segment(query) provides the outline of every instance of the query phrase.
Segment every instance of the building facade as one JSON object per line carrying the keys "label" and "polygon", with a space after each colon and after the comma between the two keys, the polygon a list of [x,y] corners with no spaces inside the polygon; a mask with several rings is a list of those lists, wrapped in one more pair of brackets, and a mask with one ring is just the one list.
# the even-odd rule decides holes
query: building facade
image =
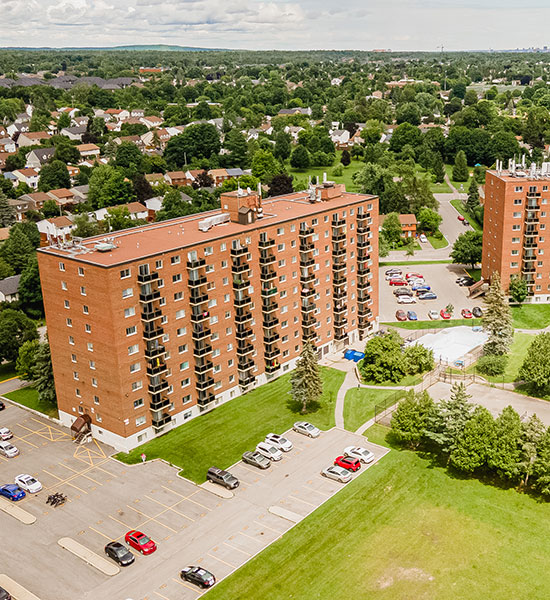
{"label": "building facade", "polygon": [[60,416],[68,427],[80,414],[91,416],[93,436],[126,451],[293,368],[305,341],[312,340],[322,355],[365,337],[378,328],[378,198],[345,192],[345,187],[328,182],[308,190],[262,201],[257,192],[239,190],[221,195],[221,210],[151,224],[111,234],[110,238],[91,238],[39,249],[39,264]]}
{"label": "building facade", "polygon": [[482,278],[488,281],[495,271],[499,272],[504,290],[508,289],[509,282],[513,276],[526,280],[529,295],[527,301],[542,303],[550,303],[550,175],[535,169],[521,170],[512,164],[508,170],[492,170],[487,172],[485,188],[482,266]]}

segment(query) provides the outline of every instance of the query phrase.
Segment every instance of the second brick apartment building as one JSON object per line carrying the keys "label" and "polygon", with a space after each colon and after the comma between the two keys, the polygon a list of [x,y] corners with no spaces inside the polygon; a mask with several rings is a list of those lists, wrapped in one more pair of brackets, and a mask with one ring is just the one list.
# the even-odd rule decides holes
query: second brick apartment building
{"label": "second brick apartment building", "polygon": [[293,368],[306,339],[314,342],[321,356],[367,336],[378,328],[378,198],[346,192],[344,186],[327,182],[308,190],[262,201],[257,192],[240,190],[221,195],[221,210],[143,226],[112,234],[109,238],[91,238],[39,249],[39,264],[61,421],[69,427],[79,415],[87,415],[94,436],[122,450],[130,449]]}

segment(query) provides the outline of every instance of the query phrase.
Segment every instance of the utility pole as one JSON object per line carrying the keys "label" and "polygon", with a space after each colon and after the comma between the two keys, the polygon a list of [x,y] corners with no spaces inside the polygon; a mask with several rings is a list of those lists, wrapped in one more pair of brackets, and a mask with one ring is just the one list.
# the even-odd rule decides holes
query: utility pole
{"label": "utility pole", "polygon": [[[444,64],[443,66],[444,70],[444,91],[446,91],[446,67]],[[437,48],[441,50],[441,54],[442,58],[441,61],[443,65],[443,63],[443,54],[444,46],[442,45],[437,46]]]}

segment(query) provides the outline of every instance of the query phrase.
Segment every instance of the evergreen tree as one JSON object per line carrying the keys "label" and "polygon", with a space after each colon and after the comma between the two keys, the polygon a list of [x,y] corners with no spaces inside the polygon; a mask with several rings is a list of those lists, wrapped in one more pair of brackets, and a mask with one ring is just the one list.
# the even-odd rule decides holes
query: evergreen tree
{"label": "evergreen tree", "polygon": [[509,305],[505,294],[502,289],[499,272],[494,272],[491,278],[490,286],[484,300],[485,307],[482,319],[483,327],[488,334],[488,339],[484,346],[484,353],[490,355],[503,355],[508,353],[513,339],[514,330]]}
{"label": "evergreen tree", "polygon": [[318,402],[322,394],[323,388],[318,363],[317,351],[314,345],[310,342],[306,342],[303,347],[301,355],[291,376],[291,393],[294,401],[301,405],[301,412],[306,413],[309,407]]}
{"label": "evergreen tree", "polygon": [[246,140],[242,133],[236,129],[233,129],[227,133],[224,144],[225,148],[230,152],[228,157],[231,165],[238,167],[245,168],[249,163],[248,146]]}
{"label": "evergreen tree", "polygon": [[16,218],[15,211],[9,203],[7,196],[0,189],[0,227],[9,227],[15,222]]}
{"label": "evergreen tree", "polygon": [[274,176],[269,184],[268,195],[270,197],[288,194],[293,192],[293,178],[285,173],[281,173]]}
{"label": "evergreen tree", "polygon": [[487,464],[489,450],[491,441],[494,437],[494,420],[491,414],[486,408],[478,406],[475,409],[471,417],[466,423],[461,435],[458,439],[457,443],[450,456],[450,463],[459,470],[464,472],[471,473]]}
{"label": "evergreen tree", "polygon": [[457,182],[464,182],[468,181],[469,173],[467,165],[467,161],[465,152],[463,150],[459,150],[455,157],[455,162],[452,171],[452,179]]}
{"label": "evergreen tree", "polygon": [[31,371],[32,382],[36,390],[38,391],[39,401],[55,406],[57,405],[57,402],[50,347],[48,343],[41,343],[37,351],[35,357],[35,363]]}
{"label": "evergreen tree", "polygon": [[274,154],[276,158],[282,161],[286,160],[290,157],[292,149],[291,144],[291,136],[283,131],[280,131],[275,137]]}
{"label": "evergreen tree", "polygon": [[0,254],[7,264],[17,273],[21,273],[28,263],[30,259],[34,254],[34,249],[30,241],[20,228],[12,227],[8,238],[0,248]]}
{"label": "evergreen tree", "polygon": [[544,425],[537,415],[533,414],[528,421],[522,423],[521,452],[521,457],[518,466],[522,478],[521,485],[527,488],[530,476],[534,473],[534,466],[538,457],[538,450],[546,433]]}
{"label": "evergreen tree", "polygon": [[519,378],[524,381],[530,384],[540,392],[544,392],[550,388],[550,333],[541,333],[534,338],[530,345],[522,365],[519,371]]}
{"label": "evergreen tree", "polygon": [[406,395],[404,399],[400,401],[397,408],[392,416],[391,423],[392,432],[397,440],[413,449],[418,447],[425,435],[428,419],[434,410],[435,405],[427,391],[417,393],[411,390]]}
{"label": "evergreen tree", "polygon": [[30,259],[27,265],[21,275],[18,288],[19,299],[23,310],[33,318],[40,318],[44,312],[41,283],[37,258],[35,254]]}
{"label": "evergreen tree", "polygon": [[38,186],[40,190],[46,192],[53,189],[64,188],[70,188],[71,186],[70,176],[66,164],[59,160],[53,160],[52,162],[44,165],[40,171],[39,182]]}
{"label": "evergreen tree", "polygon": [[537,445],[537,456],[533,466],[533,470],[534,488],[541,494],[546,497],[550,497],[550,428],[545,431],[543,436]]}
{"label": "evergreen tree", "polygon": [[6,262],[1,256],[0,258],[0,280],[15,275],[15,272],[13,268],[9,265]]}
{"label": "evergreen tree", "polygon": [[349,151],[346,149],[344,149],[341,156],[341,161],[340,161],[342,165],[347,166],[351,163],[351,157]]}
{"label": "evergreen tree", "polygon": [[498,473],[502,478],[509,479],[517,479],[520,474],[520,467],[522,443],[522,426],[520,418],[518,414],[511,406],[506,406],[495,421],[495,434],[492,445],[489,451],[488,465]]}
{"label": "evergreen tree", "polygon": [[468,191],[468,197],[466,203],[466,207],[471,214],[473,215],[476,208],[480,205],[478,185],[474,176],[471,180],[470,185]]}
{"label": "evergreen tree", "polygon": [[290,164],[293,168],[302,170],[307,169],[310,165],[310,156],[308,151],[306,147],[300,144],[293,150],[290,159]]}

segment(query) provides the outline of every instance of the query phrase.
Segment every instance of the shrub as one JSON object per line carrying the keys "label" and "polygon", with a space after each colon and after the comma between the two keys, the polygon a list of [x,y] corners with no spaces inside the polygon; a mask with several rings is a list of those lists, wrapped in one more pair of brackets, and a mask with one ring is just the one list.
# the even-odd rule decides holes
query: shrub
{"label": "shrub", "polygon": [[477,369],[480,373],[491,376],[502,375],[506,368],[508,357],[505,355],[487,355],[480,358],[477,363]]}
{"label": "shrub", "polygon": [[335,167],[332,171],[332,175],[336,177],[339,177],[343,175],[343,166],[341,163]]}

